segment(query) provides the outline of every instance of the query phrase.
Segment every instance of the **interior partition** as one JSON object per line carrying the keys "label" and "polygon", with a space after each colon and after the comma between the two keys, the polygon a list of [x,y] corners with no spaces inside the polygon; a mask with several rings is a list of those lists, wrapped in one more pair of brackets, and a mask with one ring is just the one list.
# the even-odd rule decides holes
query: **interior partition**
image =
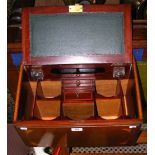
{"label": "interior partition", "polygon": [[41,81],[36,81],[24,78],[21,87],[22,91],[20,102],[19,112],[18,117],[19,120],[56,120],[85,120],[90,119],[109,120],[123,119],[134,118],[138,118],[137,108],[135,94],[135,86],[134,81],[132,76],[128,79],[96,79],[92,79],[68,80],[70,83],[66,85],[66,79],[57,80],[53,79],[48,79]]}

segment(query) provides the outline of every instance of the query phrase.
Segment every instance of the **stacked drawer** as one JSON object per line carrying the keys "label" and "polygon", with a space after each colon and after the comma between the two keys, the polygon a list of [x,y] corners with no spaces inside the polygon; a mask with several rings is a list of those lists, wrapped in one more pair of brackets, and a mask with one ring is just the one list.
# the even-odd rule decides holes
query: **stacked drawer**
{"label": "stacked drawer", "polygon": [[64,116],[74,120],[78,120],[87,119],[93,116],[94,116],[94,80],[76,79],[78,80],[63,80],[63,88],[62,86],[63,92],[63,112]]}

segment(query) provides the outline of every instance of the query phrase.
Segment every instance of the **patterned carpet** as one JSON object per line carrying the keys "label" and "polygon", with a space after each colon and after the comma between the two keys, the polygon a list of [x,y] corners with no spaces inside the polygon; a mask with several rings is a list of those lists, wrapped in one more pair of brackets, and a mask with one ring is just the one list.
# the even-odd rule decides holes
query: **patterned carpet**
{"label": "patterned carpet", "polygon": [[[147,153],[147,145],[145,144],[140,144],[135,146],[115,147],[73,147],[71,153],[93,153],[91,154],[96,153]],[[29,155],[46,155],[49,153],[45,153],[44,149],[45,150],[48,150],[43,147],[33,147],[35,148],[30,148],[30,150],[28,154]],[[53,151],[52,150],[51,147],[49,152]]]}

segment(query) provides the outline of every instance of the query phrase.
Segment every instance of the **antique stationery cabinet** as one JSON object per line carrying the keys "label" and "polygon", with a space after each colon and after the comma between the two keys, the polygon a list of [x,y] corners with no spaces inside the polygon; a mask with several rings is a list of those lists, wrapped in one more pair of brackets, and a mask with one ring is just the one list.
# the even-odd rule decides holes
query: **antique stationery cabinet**
{"label": "antique stationery cabinet", "polygon": [[23,10],[22,23],[22,36],[23,58],[19,77],[17,94],[14,112],[14,124],[18,132],[26,144],[32,146],[65,146],[69,147],[78,146],[105,146],[128,145],[134,145],[140,133],[140,128],[143,118],[137,73],[135,61],[132,58],[132,45],[131,10],[129,5],[95,5],[79,6],[74,6],[45,7],[37,8],[27,8]]}

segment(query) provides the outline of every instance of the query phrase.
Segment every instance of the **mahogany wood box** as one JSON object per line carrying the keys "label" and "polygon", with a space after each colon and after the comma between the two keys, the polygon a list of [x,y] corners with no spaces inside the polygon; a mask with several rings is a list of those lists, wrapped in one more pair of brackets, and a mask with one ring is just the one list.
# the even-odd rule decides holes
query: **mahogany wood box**
{"label": "mahogany wood box", "polygon": [[141,102],[136,65],[132,55],[131,9],[129,5],[87,5],[85,6],[58,6],[31,8],[27,8],[23,10],[22,19],[22,37],[23,61],[20,70],[14,114],[14,124],[18,132],[26,144],[30,146],[66,146],[70,147],[77,146],[105,146],[128,145],[135,145],[140,133],[140,128],[143,120]]}

